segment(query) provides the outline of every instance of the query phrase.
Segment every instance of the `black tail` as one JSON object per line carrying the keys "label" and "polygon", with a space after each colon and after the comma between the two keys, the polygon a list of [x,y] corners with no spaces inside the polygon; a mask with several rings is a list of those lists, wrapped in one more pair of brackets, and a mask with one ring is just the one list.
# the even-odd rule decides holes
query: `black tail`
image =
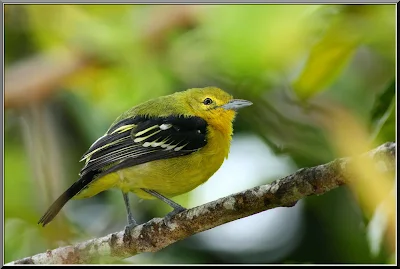
{"label": "black tail", "polygon": [[38,223],[43,225],[43,227],[51,221],[59,212],[66,203],[78,193],[93,180],[94,176],[97,172],[89,172],[76,182],[70,187],[55,201],[41,218]]}
{"label": "black tail", "polygon": [[38,223],[43,225],[43,227],[51,221],[59,212],[66,203],[81,190],[76,187],[77,184],[78,186],[77,182],[76,182],[59,197],[50,207],[46,212],[40,219]]}

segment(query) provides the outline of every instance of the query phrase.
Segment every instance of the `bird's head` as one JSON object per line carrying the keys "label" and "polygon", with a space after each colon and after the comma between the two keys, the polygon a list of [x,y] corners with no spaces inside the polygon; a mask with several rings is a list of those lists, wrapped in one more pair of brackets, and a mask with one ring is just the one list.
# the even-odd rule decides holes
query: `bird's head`
{"label": "bird's head", "polygon": [[215,87],[208,87],[204,88],[195,88],[187,90],[186,93],[187,102],[195,115],[207,120],[207,122],[217,128],[224,125],[229,121],[230,123],[234,120],[237,110],[244,107],[252,105],[250,101],[239,99],[234,99],[231,95],[220,89]]}

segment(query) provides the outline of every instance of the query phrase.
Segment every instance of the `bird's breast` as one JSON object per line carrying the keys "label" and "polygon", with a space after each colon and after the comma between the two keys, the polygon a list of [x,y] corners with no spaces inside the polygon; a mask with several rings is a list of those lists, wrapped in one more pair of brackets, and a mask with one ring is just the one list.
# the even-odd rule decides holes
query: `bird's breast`
{"label": "bird's breast", "polygon": [[219,169],[228,153],[230,144],[230,138],[217,131],[208,131],[209,138],[206,145],[197,152],[187,155],[174,158],[154,161],[121,170],[119,175],[123,174],[123,179],[118,183],[119,187],[125,191],[130,191],[136,193],[140,198],[147,199],[154,198],[139,189],[143,188],[152,189],[167,197],[171,197],[188,192],[205,182]]}

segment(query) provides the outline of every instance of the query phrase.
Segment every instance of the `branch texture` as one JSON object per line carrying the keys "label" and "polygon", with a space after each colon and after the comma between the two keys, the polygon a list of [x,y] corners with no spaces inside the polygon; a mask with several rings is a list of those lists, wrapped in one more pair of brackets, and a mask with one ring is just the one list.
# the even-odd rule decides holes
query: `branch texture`
{"label": "branch texture", "polygon": [[391,173],[395,171],[396,143],[390,142],[382,145],[377,148],[359,156],[337,159],[329,163],[309,168],[303,168],[293,174],[275,181],[270,184],[255,187],[188,210],[176,215],[169,221],[165,219],[156,218],[129,231],[123,231],[110,234],[104,237],[94,239],[71,246],[59,248],[9,263],[8,265],[15,264],[79,264],[95,262],[98,257],[120,259],[126,258],[144,252],[155,252],[175,242],[186,238],[194,234],[210,229],[228,222],[242,218],[270,209],[278,207],[292,207],[301,199],[309,195],[322,194],[331,190],[352,180],[351,163],[357,158],[368,158],[372,159],[378,170],[383,173]]}

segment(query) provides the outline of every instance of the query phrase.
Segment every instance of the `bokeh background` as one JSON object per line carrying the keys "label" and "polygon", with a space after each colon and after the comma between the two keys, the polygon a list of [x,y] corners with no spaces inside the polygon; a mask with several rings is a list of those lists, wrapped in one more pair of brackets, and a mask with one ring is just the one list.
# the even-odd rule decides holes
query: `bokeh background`
{"label": "bokeh background", "polygon": [[[52,223],[43,228],[35,224],[52,202],[77,179],[82,164],[77,162],[93,141],[103,134],[118,115],[133,106],[149,99],[194,87],[217,86],[239,98],[251,100],[254,105],[241,111],[235,122],[235,133],[229,158],[211,180],[189,193],[173,199],[189,208],[255,186],[268,183],[302,168],[327,163],[335,158],[361,153],[388,141],[395,141],[395,46],[396,5],[5,5],[5,178],[4,183],[5,205],[5,263],[49,249],[101,236],[124,229],[126,216],[121,193],[117,190],[106,191],[90,199],[70,201]],[[348,186],[338,188],[323,195],[307,197],[291,208],[277,208],[229,223],[178,242],[154,254],[143,254],[121,261],[105,260],[100,257],[94,262],[147,264],[238,263],[395,263],[396,192],[394,174],[374,177],[373,165],[364,163],[358,166],[359,179]],[[131,195],[134,215],[140,223],[165,215],[171,209],[160,201],[142,201]]]}

